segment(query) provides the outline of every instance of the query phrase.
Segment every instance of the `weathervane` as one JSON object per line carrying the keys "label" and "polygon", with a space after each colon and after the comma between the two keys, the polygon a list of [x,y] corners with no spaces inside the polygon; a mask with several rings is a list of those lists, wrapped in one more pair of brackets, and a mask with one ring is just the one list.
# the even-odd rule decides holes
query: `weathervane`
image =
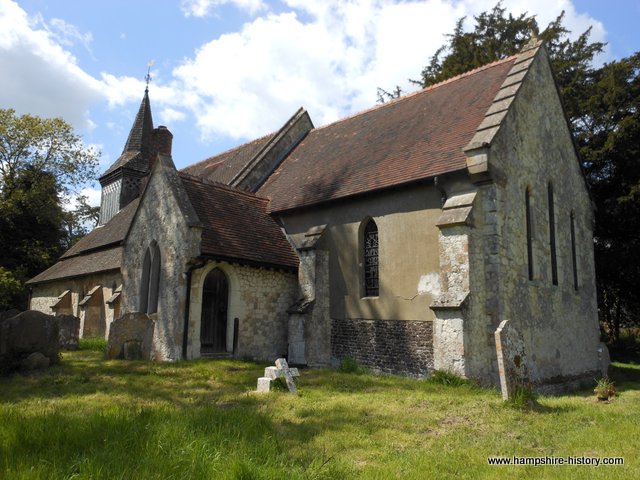
{"label": "weathervane", "polygon": [[146,87],[145,92],[148,92],[149,83],[150,83],[152,76],[151,78],[150,72],[151,68],[155,63],[155,61],[154,60],[150,60],[148,63],[148,71],[146,76],[145,77],[146,83]]}

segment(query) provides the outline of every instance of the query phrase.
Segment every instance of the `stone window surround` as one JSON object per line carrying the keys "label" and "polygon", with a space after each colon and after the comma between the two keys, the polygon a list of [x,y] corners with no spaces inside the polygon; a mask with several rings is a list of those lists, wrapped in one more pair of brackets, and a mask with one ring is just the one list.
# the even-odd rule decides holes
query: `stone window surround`
{"label": "stone window surround", "polygon": [[139,311],[143,313],[152,314],[157,313],[159,293],[159,289],[161,270],[161,256],[157,241],[152,240],[149,245],[145,253],[141,282],[140,305]]}
{"label": "stone window surround", "polygon": [[[380,283],[379,270],[379,261],[380,257],[379,242],[378,245],[376,259],[376,264],[371,266],[369,271],[367,267],[366,242],[366,236],[372,229],[371,225],[375,229],[376,237],[379,241],[379,231],[376,221],[371,217],[367,217],[362,220],[359,230],[359,251],[361,270],[360,279],[361,277],[361,293],[360,297],[364,299],[377,299],[379,296]],[[369,273],[374,274],[377,279],[377,284],[376,289],[367,285],[367,274]]]}
{"label": "stone window surround", "polygon": [[525,189],[525,211],[527,252],[528,274],[528,279],[532,282],[535,278],[535,269],[533,253],[533,240],[534,236],[533,232],[532,199],[533,196],[531,187],[527,186]]}

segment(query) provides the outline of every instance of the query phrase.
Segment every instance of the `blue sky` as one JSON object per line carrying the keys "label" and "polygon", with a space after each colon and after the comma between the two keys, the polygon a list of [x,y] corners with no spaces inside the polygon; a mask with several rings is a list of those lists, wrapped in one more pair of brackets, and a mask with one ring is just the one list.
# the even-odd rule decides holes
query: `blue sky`
{"label": "blue sky", "polygon": [[[306,107],[317,127],[376,104],[376,86],[390,89],[399,84],[407,91],[415,89],[407,80],[416,77],[459,17],[475,15],[492,7],[496,0],[278,0],[112,0],[108,2],[71,0],[0,0],[0,107],[43,116],[61,116],[74,125],[87,144],[94,145],[102,151],[102,172],[119,156],[143,94],[148,62],[154,60],[150,96],[155,125],[166,125],[174,135],[173,158],[180,168],[279,128],[301,106]],[[565,9],[565,25],[576,34],[593,25],[592,39],[609,43],[601,62],[627,56],[640,49],[640,0],[504,0],[502,4],[515,14],[528,11],[544,26]],[[99,200],[98,184],[93,182],[85,191],[96,205]]]}

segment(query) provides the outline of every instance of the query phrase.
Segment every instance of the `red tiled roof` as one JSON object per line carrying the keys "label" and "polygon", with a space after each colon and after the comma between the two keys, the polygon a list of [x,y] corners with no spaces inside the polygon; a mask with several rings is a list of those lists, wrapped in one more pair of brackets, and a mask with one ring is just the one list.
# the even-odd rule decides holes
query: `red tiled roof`
{"label": "red tiled roof", "polygon": [[473,136],[515,61],[515,57],[510,57],[401,98],[312,131],[291,153],[258,191],[260,196],[271,198],[270,211],[275,212],[312,205],[336,199],[425,179],[441,174],[467,168],[463,149]]}
{"label": "red tiled roof", "polygon": [[62,259],[81,254],[85,252],[102,248],[112,244],[118,244],[124,241],[138,206],[140,198],[134,200],[126,206],[112,218],[109,222],[102,226],[95,228],[88,234],[82,238],[72,247],[62,255]]}
{"label": "red tiled roof", "polygon": [[208,182],[182,173],[181,178],[188,196],[202,224],[203,229],[201,247],[201,254],[226,259],[234,259],[251,263],[292,268],[297,268],[299,261],[291,246],[278,225],[266,212],[268,201],[253,194],[220,184]]}
{"label": "red tiled roof", "polygon": [[190,175],[199,177],[209,181],[219,182],[225,184],[229,184],[233,179],[276,134],[272,133],[237,147],[184,168],[180,171]]}
{"label": "red tiled roof", "polygon": [[27,284],[37,284],[56,280],[76,277],[96,273],[120,269],[122,258],[122,247],[116,247],[86,254],[62,259],[48,269],[28,281]]}

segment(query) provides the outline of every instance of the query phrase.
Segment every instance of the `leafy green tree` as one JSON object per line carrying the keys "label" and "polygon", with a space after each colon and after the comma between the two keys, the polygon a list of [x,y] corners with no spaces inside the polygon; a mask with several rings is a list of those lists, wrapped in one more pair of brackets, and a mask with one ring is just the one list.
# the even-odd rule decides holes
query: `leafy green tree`
{"label": "leafy green tree", "polygon": [[92,229],[96,227],[99,221],[100,207],[94,207],[89,205],[87,196],[80,195],[76,197],[77,206],[75,210],[64,212],[63,226],[65,233],[63,241],[63,246],[65,250],[69,248]]}
{"label": "leafy green tree", "polygon": [[[70,213],[63,210],[62,201],[87,180],[94,178],[97,169],[98,155],[94,149],[85,147],[70,125],[60,119],[43,119],[30,115],[17,116],[12,109],[0,109],[0,269],[0,307],[25,308],[26,294],[23,287],[25,281],[53,264],[70,241],[64,227],[70,216],[80,219],[85,215],[86,206],[81,206],[80,211]],[[75,231],[75,238],[81,232]]]}
{"label": "leafy green tree", "polygon": [[3,267],[0,267],[0,311],[5,311],[11,309],[20,304],[24,295],[24,290],[22,282],[15,278],[12,272]]}
{"label": "leafy green tree", "polygon": [[564,12],[541,32],[535,19],[524,14],[515,17],[498,3],[493,9],[476,17],[473,31],[465,32],[463,28],[464,18],[459,20],[454,31],[432,57],[416,83],[424,87],[437,83],[472,69],[517,53],[534,34],[545,41],[568,120],[581,155],[596,208],[595,249],[601,326],[611,341],[617,340],[621,326],[640,325],[640,298],[637,293],[640,276],[640,192],[640,79],[640,53],[598,68],[593,67],[594,56],[603,51],[604,44],[589,41],[590,28],[573,41],[568,38],[570,32],[562,25]]}
{"label": "leafy green tree", "polygon": [[604,49],[604,44],[599,42],[589,43],[590,29],[582,33],[574,42],[567,37],[570,33],[562,24],[564,12],[541,32],[534,17],[528,17],[527,12],[515,17],[498,3],[491,11],[482,13],[475,18],[475,28],[471,33],[463,30],[464,18],[459,19],[453,34],[447,35],[448,41],[437,50],[421,73],[421,79],[413,82],[425,87],[429,86],[470,70],[518,53],[533,35],[545,41],[567,114],[571,121],[580,118],[582,111],[582,104],[588,95],[591,76],[593,72],[591,65],[593,58]]}
{"label": "leafy green tree", "polygon": [[620,327],[625,326],[640,325],[640,297],[637,293],[640,277],[640,188],[640,52],[628,57],[605,65],[594,73],[589,96],[584,105],[585,113],[576,124],[576,137],[596,205],[595,248],[599,295],[600,317],[607,334],[613,342],[619,339]]}
{"label": "leafy green tree", "polygon": [[53,175],[59,193],[67,194],[88,180],[95,178],[97,172],[98,154],[92,147],[86,147],[70,125],[60,118],[44,119],[27,114],[18,117],[13,109],[0,109],[0,189],[17,176],[20,171],[28,167]]}
{"label": "leafy green tree", "polygon": [[[62,242],[63,236],[62,221],[65,216],[58,197],[56,179],[50,172],[41,171],[31,165],[19,171],[12,179],[5,181],[4,187],[0,195],[0,256],[0,266],[10,272],[15,279],[22,283],[51,265],[62,252]],[[13,307],[24,307],[24,296],[14,297],[18,303]]]}

